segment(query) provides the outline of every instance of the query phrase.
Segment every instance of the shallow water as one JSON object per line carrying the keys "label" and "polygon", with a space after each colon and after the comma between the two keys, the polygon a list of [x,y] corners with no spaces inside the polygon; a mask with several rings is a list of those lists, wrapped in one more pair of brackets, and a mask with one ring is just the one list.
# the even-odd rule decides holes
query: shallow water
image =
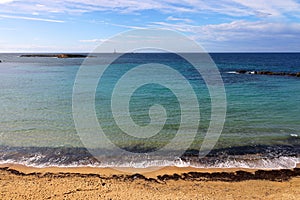
{"label": "shallow water", "polygon": [[[219,69],[225,85],[227,100],[227,114],[225,124],[220,138],[213,151],[206,158],[198,159],[197,154],[209,125],[211,114],[211,104],[208,90],[201,77],[183,60],[172,54],[129,54],[121,57],[113,63],[99,84],[95,96],[95,108],[98,120],[106,135],[115,144],[122,149],[138,154],[138,156],[119,155],[114,152],[114,148],[94,146],[98,160],[94,159],[86,149],[76,131],[72,113],[72,95],[75,76],[84,59],[29,58],[19,57],[19,54],[0,54],[0,89],[0,158],[2,163],[9,162],[24,163],[28,165],[69,165],[122,166],[144,167],[154,165],[177,165],[182,166],[189,165],[199,167],[233,167],[242,166],[246,167],[285,168],[293,167],[299,159],[300,149],[300,79],[296,77],[238,74],[232,72],[243,69],[250,71],[300,72],[300,54],[275,53],[271,54],[239,53],[228,53],[224,54],[210,54]],[[134,66],[157,61],[162,64],[169,65],[176,69],[187,78],[195,91],[199,102],[201,118],[199,127],[184,125],[185,137],[194,141],[191,146],[187,147],[185,142],[177,143],[175,149],[189,149],[185,155],[176,157],[173,149],[167,149],[164,154],[149,158],[148,153],[158,150],[167,144],[175,136],[180,124],[181,108],[184,107],[192,120],[197,108],[187,97],[183,102],[179,102],[171,91],[156,84],[149,84],[136,90],[131,99],[130,106],[130,115],[134,122],[141,126],[146,126],[151,122],[149,115],[149,109],[152,105],[159,104],[164,106],[166,112],[167,120],[162,120],[159,109],[153,111],[153,117],[158,116],[155,126],[159,127],[163,126],[163,130],[149,139],[143,139],[125,136],[113,119],[110,108],[110,96],[114,85],[126,71]],[[111,55],[106,53],[90,58],[89,67],[104,67]],[[166,75],[163,80],[188,97],[186,89],[178,80]],[[118,112],[114,116],[124,119],[128,118],[126,113]],[[118,96],[117,106],[122,104],[125,93]],[[131,130],[132,126],[125,121],[122,125],[126,130]],[[199,129],[195,138],[191,131],[195,129]],[[86,86],[90,87],[89,77],[86,77]],[[132,79],[143,79],[142,75]],[[158,71],[157,76],[163,73]],[[90,136],[87,130],[86,137]]]}

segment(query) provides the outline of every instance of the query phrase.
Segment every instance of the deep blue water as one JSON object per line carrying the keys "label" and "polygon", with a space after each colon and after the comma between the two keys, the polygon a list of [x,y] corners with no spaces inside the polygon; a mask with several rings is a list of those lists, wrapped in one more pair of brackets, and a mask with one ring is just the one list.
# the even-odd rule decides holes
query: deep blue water
{"label": "deep blue water", "polygon": [[[205,158],[199,160],[196,156],[208,129],[211,116],[211,101],[208,88],[200,74],[187,62],[174,54],[126,54],[114,61],[104,73],[95,91],[95,110],[98,121],[109,140],[119,148],[137,155],[118,155],[110,145],[99,146],[97,142],[91,142],[91,146],[99,156],[96,161],[86,149],[87,145],[82,141],[82,137],[89,137],[91,130],[87,129],[83,135],[77,133],[73,119],[72,106],[73,87],[77,73],[84,59],[29,58],[21,57],[17,54],[0,54],[0,124],[0,158],[2,163],[15,162],[31,165],[85,165],[89,164],[97,166],[137,166],[142,167],[154,165],[190,165],[200,167],[231,167],[240,166],[249,167],[284,168],[293,167],[300,159],[300,77],[249,74],[235,74],[236,70],[286,72],[291,73],[300,72],[300,54],[296,53],[214,53],[210,55],[220,71],[225,86],[227,110],[223,131],[213,151]],[[128,116],[121,108],[128,94],[127,90],[121,90],[115,94],[117,99],[114,108],[116,112],[112,115],[111,96],[117,83],[126,72],[141,64],[149,64],[138,76],[132,75],[123,83],[124,87],[133,87],[132,81],[141,82],[147,79],[161,79],[183,95],[183,102],[179,101],[170,88],[154,83],[150,83],[138,88],[132,95],[129,104],[130,117],[138,126],[143,127],[153,123],[153,129],[162,129],[158,133],[145,138],[135,137],[132,125],[127,122]],[[188,122],[193,121],[200,107],[200,123],[197,127],[190,123],[183,124],[185,139],[194,141],[188,146],[184,141],[178,142],[166,150],[166,154],[149,158],[148,153],[157,151],[169,143],[175,136],[180,126],[182,113],[187,112]],[[162,68],[151,68],[151,63],[158,63],[169,66],[176,70],[189,82],[196,93],[199,107],[191,101],[187,87],[175,76],[168,76]],[[96,68],[103,68],[114,55],[108,54],[98,54],[90,58],[85,67]],[[83,81],[87,90],[82,92],[82,114],[86,104],[84,98],[92,84],[88,75]],[[186,154],[169,160],[164,157],[179,149],[187,150]],[[151,121],[148,110],[154,107],[150,115],[157,120]],[[120,122],[116,122],[114,117],[118,117]],[[191,133],[196,129],[196,137]]]}

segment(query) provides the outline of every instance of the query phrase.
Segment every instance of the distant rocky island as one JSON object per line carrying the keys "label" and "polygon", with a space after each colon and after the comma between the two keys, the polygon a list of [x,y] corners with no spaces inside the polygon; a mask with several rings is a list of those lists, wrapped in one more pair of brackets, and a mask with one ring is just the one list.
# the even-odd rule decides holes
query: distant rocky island
{"label": "distant rocky island", "polygon": [[20,56],[21,57],[47,57],[62,58],[86,58],[87,56],[88,55],[78,54],[25,54]]}

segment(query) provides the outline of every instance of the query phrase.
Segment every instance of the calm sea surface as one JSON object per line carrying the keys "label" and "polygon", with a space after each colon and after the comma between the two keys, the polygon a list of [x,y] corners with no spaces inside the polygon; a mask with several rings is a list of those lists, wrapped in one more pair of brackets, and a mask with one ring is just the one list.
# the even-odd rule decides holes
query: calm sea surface
{"label": "calm sea surface", "polygon": [[[30,58],[22,57],[18,54],[0,54],[0,123],[0,163],[19,163],[36,166],[83,166],[88,165],[104,167],[109,166],[121,166],[144,167],[156,165],[167,165],[209,167],[291,168],[300,160],[300,78],[288,76],[275,76],[233,73],[237,70],[287,72],[291,73],[300,72],[300,54],[296,53],[214,53],[210,55],[219,69],[225,86],[227,102],[227,110],[226,119],[222,133],[216,145],[207,157],[198,159],[197,155],[207,131],[211,117],[211,101],[207,87],[201,77],[176,55],[151,53],[145,54],[125,54],[109,66],[100,81],[95,94],[95,109],[98,121],[108,138],[120,148],[137,154],[138,156],[128,156],[118,155],[113,148],[96,146],[99,157],[95,159],[86,149],[80,137],[76,131],[72,113],[72,94],[76,75],[84,59],[79,58],[73,59],[42,58],[34,57]],[[153,116],[158,116],[155,126],[163,128],[159,133],[149,139],[143,139],[132,136],[125,137],[112,117],[127,118],[123,112],[117,112],[114,116],[111,114],[110,99],[114,86],[124,73],[135,66],[154,62],[171,66],[182,74],[196,90],[200,110],[201,120],[199,126],[195,127],[184,126],[186,138],[192,138],[193,142],[187,148],[184,142],[176,144],[176,148],[187,149],[186,153],[173,158],[156,155],[155,159],[147,157],[148,153],[158,150],[167,144],[175,136],[181,121],[182,106],[193,116],[194,110],[198,108],[187,99],[180,103],[171,90],[158,84],[148,84],[135,90],[131,97],[129,105],[130,116],[135,123],[140,126],[145,126],[151,123],[149,112],[150,106],[159,105],[165,108],[166,120],[160,120],[159,113],[153,112]],[[89,58],[90,67],[104,67],[111,54],[99,54]],[[166,76],[164,81],[185,94],[185,86],[180,84],[175,78]],[[122,125],[125,129],[130,131],[131,127],[125,121]],[[120,93],[117,105],[122,104],[123,98]],[[144,76],[132,77],[142,81]],[[191,133],[194,129],[198,130],[196,136]],[[89,86],[89,76],[84,82]],[[90,136],[87,130],[86,137]]]}

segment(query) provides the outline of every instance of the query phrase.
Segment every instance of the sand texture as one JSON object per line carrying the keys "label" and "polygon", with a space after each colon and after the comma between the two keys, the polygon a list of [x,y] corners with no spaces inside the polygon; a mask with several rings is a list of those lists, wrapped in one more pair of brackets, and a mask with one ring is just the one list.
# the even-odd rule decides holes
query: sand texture
{"label": "sand texture", "polygon": [[13,165],[11,166],[1,166],[0,175],[0,199],[94,199],[199,199],[300,199],[300,169],[298,168],[291,170],[263,170],[215,169],[201,169],[169,167],[154,172],[134,174],[121,172],[110,169],[76,168],[51,168],[39,169]]}

